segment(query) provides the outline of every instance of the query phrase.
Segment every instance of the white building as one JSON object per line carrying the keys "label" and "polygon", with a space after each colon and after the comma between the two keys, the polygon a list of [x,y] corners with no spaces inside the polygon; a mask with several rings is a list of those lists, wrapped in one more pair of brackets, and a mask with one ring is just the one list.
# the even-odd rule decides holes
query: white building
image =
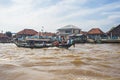
{"label": "white building", "polygon": [[81,30],[79,27],[72,25],[67,25],[61,28],[57,29],[59,37],[60,36],[64,36],[66,38],[70,36],[71,35],[73,35],[80,34]]}

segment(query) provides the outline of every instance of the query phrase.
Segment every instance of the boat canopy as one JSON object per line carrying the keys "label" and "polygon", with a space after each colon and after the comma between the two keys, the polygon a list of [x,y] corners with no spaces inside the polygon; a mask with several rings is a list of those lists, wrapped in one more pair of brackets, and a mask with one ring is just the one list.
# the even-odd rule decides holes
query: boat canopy
{"label": "boat canopy", "polygon": [[50,41],[50,39],[26,39],[26,41]]}

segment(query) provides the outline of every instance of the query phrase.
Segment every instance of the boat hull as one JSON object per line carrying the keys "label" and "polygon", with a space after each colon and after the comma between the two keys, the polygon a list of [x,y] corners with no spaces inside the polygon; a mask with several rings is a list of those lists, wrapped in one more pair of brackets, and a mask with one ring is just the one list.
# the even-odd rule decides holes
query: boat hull
{"label": "boat hull", "polygon": [[32,45],[26,44],[14,43],[18,46],[17,47],[30,48],[47,48],[52,47],[65,48],[67,49],[72,46],[72,44],[68,44],[60,45],[56,46],[51,44],[52,45]]}

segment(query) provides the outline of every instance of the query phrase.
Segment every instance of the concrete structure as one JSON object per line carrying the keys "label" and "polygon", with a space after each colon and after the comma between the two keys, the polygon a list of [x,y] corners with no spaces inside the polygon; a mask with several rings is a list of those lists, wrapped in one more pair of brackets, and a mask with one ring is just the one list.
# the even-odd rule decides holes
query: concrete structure
{"label": "concrete structure", "polygon": [[70,36],[71,35],[80,34],[81,30],[79,27],[72,25],[67,25],[59,29],[56,30],[58,31],[57,35],[62,36],[64,36],[66,38]]}

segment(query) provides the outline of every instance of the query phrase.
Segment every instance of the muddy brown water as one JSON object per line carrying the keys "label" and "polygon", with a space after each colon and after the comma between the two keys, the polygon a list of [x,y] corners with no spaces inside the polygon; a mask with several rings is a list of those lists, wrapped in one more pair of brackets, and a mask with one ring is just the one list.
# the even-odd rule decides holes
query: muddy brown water
{"label": "muddy brown water", "polygon": [[37,49],[19,48],[15,46],[17,45],[11,44],[0,44],[0,80],[120,80],[120,44],[77,44],[75,48],[73,47],[68,48],[70,49],[64,49],[54,48]]}

